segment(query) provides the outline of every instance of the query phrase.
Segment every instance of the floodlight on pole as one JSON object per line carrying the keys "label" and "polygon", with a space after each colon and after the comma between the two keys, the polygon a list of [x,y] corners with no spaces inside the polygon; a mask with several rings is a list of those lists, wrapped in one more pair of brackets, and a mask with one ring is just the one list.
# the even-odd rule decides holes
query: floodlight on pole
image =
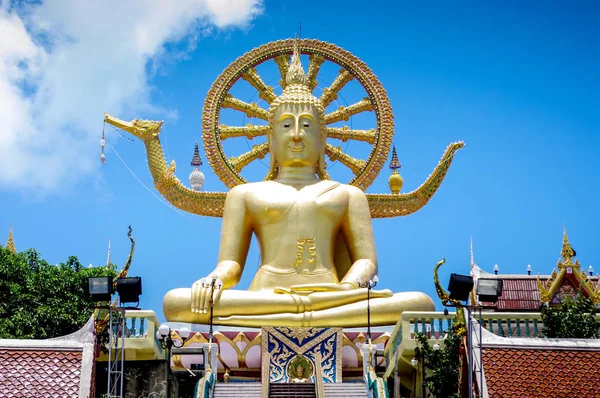
{"label": "floodlight on pole", "polygon": [[121,304],[126,303],[139,303],[139,297],[142,293],[142,284],[141,277],[128,277],[124,278],[117,278],[117,291],[119,295],[119,299]]}
{"label": "floodlight on pole", "polygon": [[499,279],[478,279],[477,288],[476,292],[479,298],[479,302],[486,302],[493,303],[497,302],[502,293],[503,285],[503,280]]}
{"label": "floodlight on pole", "polygon": [[474,285],[473,278],[470,276],[451,273],[448,289],[450,292],[450,298],[460,301],[467,301],[472,290]]}
{"label": "floodlight on pole", "polygon": [[111,277],[107,276],[108,277],[88,277],[88,291],[93,301],[104,302],[109,301],[110,303],[112,297],[113,291],[113,283]]}

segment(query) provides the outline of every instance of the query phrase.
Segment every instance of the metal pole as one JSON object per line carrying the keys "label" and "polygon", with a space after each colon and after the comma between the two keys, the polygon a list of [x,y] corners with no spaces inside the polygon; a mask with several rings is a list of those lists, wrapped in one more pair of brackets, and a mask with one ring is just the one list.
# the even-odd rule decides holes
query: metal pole
{"label": "metal pole", "polygon": [[111,385],[112,356],[113,340],[113,312],[112,307],[109,307],[109,339],[108,362],[108,367],[107,388],[107,392],[108,396],[112,396]]}
{"label": "metal pole", "polygon": [[172,345],[170,340],[171,338],[170,334],[170,330],[169,329],[169,334],[167,342],[167,348],[168,352],[167,361],[167,370],[168,374],[167,381],[167,398],[171,398],[172,396],[172,371],[170,361],[171,363],[171,353]]}
{"label": "metal pole", "polygon": [[424,354],[422,357],[422,376],[421,374],[422,382],[422,396],[425,398],[427,397],[426,390],[426,380],[425,382],[426,365],[425,361],[426,359]]}
{"label": "metal pole", "polygon": [[[371,286],[369,283],[368,288],[368,298],[367,303],[368,323],[368,330],[367,335],[369,347],[371,344],[371,337],[370,318],[370,296]],[[369,350],[371,349],[370,347]]]}
{"label": "metal pole", "polygon": [[468,351],[468,397],[473,398],[473,378],[472,347],[472,332],[471,315],[471,311],[470,306],[467,306],[467,321]]}
{"label": "metal pole", "polygon": [[479,385],[479,396],[482,397],[483,395],[483,364],[482,359],[483,355],[482,352],[483,352],[482,333],[483,328],[482,326],[483,322],[482,317],[482,308],[480,305],[479,310],[479,323],[480,323],[479,327],[480,331],[479,340],[480,358],[479,367],[480,376]]}
{"label": "metal pole", "polygon": [[125,347],[125,334],[126,324],[125,313],[125,309],[120,308],[119,314],[120,318],[120,322],[119,322],[121,330],[121,346],[120,350],[121,356],[121,365],[119,370],[120,374],[120,397],[123,397],[124,393],[124,369]]}

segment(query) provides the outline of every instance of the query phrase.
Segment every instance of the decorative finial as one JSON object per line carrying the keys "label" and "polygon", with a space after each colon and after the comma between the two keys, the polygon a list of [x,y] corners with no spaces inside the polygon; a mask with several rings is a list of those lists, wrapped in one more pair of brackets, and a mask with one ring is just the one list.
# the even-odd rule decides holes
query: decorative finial
{"label": "decorative finial", "polygon": [[593,276],[594,270],[593,266],[591,265],[589,265],[588,270],[589,275],[592,276]]}
{"label": "decorative finial", "polygon": [[110,267],[111,249],[111,239],[109,238],[108,244],[107,259],[106,268],[108,269]]}
{"label": "decorative finial", "polygon": [[286,75],[286,83],[288,86],[293,84],[297,84],[306,85],[306,76],[301,62],[299,49],[298,44],[298,38],[294,37],[293,52],[292,57],[288,71]]}
{"label": "decorative finial", "polygon": [[496,274],[497,275],[499,271],[499,267],[498,264],[495,264],[493,268],[494,272],[494,274]]}
{"label": "decorative finial", "polygon": [[193,167],[193,171],[191,173],[189,177],[190,184],[195,191],[200,191],[202,187],[205,180],[205,176],[199,168],[202,164],[202,161],[200,157],[198,144],[196,140],[193,157],[191,163]]}
{"label": "decorative finial", "polygon": [[393,171],[390,176],[388,180],[388,184],[392,193],[398,195],[403,185],[403,179],[398,170],[402,167],[398,158],[396,150],[394,145],[393,147],[392,156],[389,167]]}
{"label": "decorative finial", "polygon": [[198,143],[196,140],[193,157],[191,163],[192,166],[200,166],[203,164],[200,156],[199,151]]}
{"label": "decorative finial", "polygon": [[474,259],[473,244],[473,240],[471,236],[470,241],[470,265],[471,269],[473,269],[475,264]]}
{"label": "decorative finial", "polygon": [[8,238],[6,246],[6,248],[14,254],[16,254],[17,253],[16,248],[14,242],[12,226],[12,222],[10,225]]}
{"label": "decorative finial", "polygon": [[563,235],[563,243],[561,253],[564,262],[571,260],[571,259],[576,256],[576,251],[572,248],[570,243],[566,232],[566,228],[564,228]]}
{"label": "decorative finial", "polygon": [[401,164],[398,158],[397,152],[394,143],[393,146],[392,155],[389,167],[392,170],[396,170],[401,168]]}
{"label": "decorative finial", "polygon": [[532,269],[531,265],[529,264],[528,263],[526,270],[527,270],[527,274],[530,275],[531,275]]}

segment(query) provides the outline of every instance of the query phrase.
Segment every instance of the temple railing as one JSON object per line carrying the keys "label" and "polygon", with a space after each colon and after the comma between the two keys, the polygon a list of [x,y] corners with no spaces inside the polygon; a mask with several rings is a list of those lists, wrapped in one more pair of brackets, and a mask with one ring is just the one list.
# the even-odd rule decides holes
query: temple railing
{"label": "temple railing", "polygon": [[415,333],[422,333],[429,337],[432,344],[437,343],[443,343],[444,336],[452,327],[454,321],[455,313],[449,313],[446,315],[442,312],[404,312],[397,323],[391,336],[384,350],[387,367],[384,379],[390,376],[397,365],[399,359],[404,358],[408,363],[414,355],[414,351],[418,344],[415,338]]}
{"label": "temple railing", "polygon": [[[159,327],[159,323],[154,311],[148,310],[126,310],[124,326],[123,330],[125,335],[125,360],[141,360],[166,359],[166,351],[162,349],[160,342],[156,337],[156,333]],[[108,361],[108,355],[101,352],[96,360],[101,361]]]}
{"label": "temple railing", "polygon": [[483,327],[490,332],[502,337],[543,337],[542,333],[543,325],[542,318],[540,313],[518,313],[512,312],[508,313],[496,312],[485,312],[480,315],[475,311],[472,315],[474,319],[481,323]]}
{"label": "temple railing", "polygon": [[[542,337],[543,323],[541,313],[537,312],[533,313],[525,312],[482,312],[481,316],[477,311],[472,311],[473,318],[479,322],[481,321],[483,327],[490,332],[502,337],[522,338],[533,337]],[[596,314],[596,319],[600,320],[600,314]]]}
{"label": "temple railing", "polygon": [[[384,353],[388,367],[387,373],[392,371],[398,360],[402,357],[409,362],[414,355],[414,350],[417,345],[415,338],[415,333],[422,333],[429,337],[431,344],[438,343],[442,344],[444,336],[452,327],[454,321],[455,313],[450,313],[446,315],[442,312],[403,312],[385,348]],[[512,312],[484,312],[480,314],[476,311],[472,311],[472,315],[475,320],[480,321],[483,327],[490,332],[502,337],[519,338],[542,337],[543,323],[540,313]],[[600,320],[600,314],[596,314],[597,319]]]}

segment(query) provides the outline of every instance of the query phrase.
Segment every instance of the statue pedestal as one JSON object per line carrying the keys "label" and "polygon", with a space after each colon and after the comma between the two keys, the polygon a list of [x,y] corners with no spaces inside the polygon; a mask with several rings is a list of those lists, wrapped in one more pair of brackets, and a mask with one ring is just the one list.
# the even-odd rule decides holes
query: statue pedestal
{"label": "statue pedestal", "polygon": [[[307,352],[313,362],[314,348],[318,346],[321,356],[325,357],[332,348],[327,346],[330,342],[331,336],[335,334],[335,356],[331,368],[322,361],[323,369],[331,377],[323,379],[325,383],[342,382],[342,374],[345,381],[361,381],[364,373],[363,350],[367,342],[367,328],[326,328],[312,336],[305,335],[313,328],[274,328],[266,327],[261,329],[240,327],[215,326],[214,341],[218,346],[217,364],[219,380],[222,380],[223,375],[227,370],[231,381],[262,381],[265,373],[271,378],[269,373],[265,372],[264,360],[273,361],[265,357],[279,345],[279,350],[283,350],[284,345],[290,354],[288,359],[283,361],[281,353],[271,356],[281,362],[273,365],[273,369],[286,369],[281,361],[288,364],[294,356]],[[170,327],[176,331],[183,327],[193,330],[183,346],[187,347],[204,347],[209,339],[208,326],[185,323],[169,323]],[[373,353],[384,348],[387,343],[393,330],[392,327],[372,327]],[[206,363],[203,358],[190,355],[181,356],[177,355],[173,357],[173,368],[191,368],[194,363]],[[385,359],[380,356],[373,358],[378,367],[385,366]],[[268,337],[272,335],[273,342],[270,349]],[[286,339],[292,341],[293,345],[285,345]],[[276,380],[286,377],[284,374]],[[328,338],[325,332],[330,333]],[[334,367],[336,372],[331,373]],[[320,343],[315,341],[321,339]]]}
{"label": "statue pedestal", "polygon": [[326,383],[342,383],[342,357],[343,337],[342,328],[319,328],[263,327],[261,331],[262,339],[262,383],[289,383],[316,382],[319,377]]}

